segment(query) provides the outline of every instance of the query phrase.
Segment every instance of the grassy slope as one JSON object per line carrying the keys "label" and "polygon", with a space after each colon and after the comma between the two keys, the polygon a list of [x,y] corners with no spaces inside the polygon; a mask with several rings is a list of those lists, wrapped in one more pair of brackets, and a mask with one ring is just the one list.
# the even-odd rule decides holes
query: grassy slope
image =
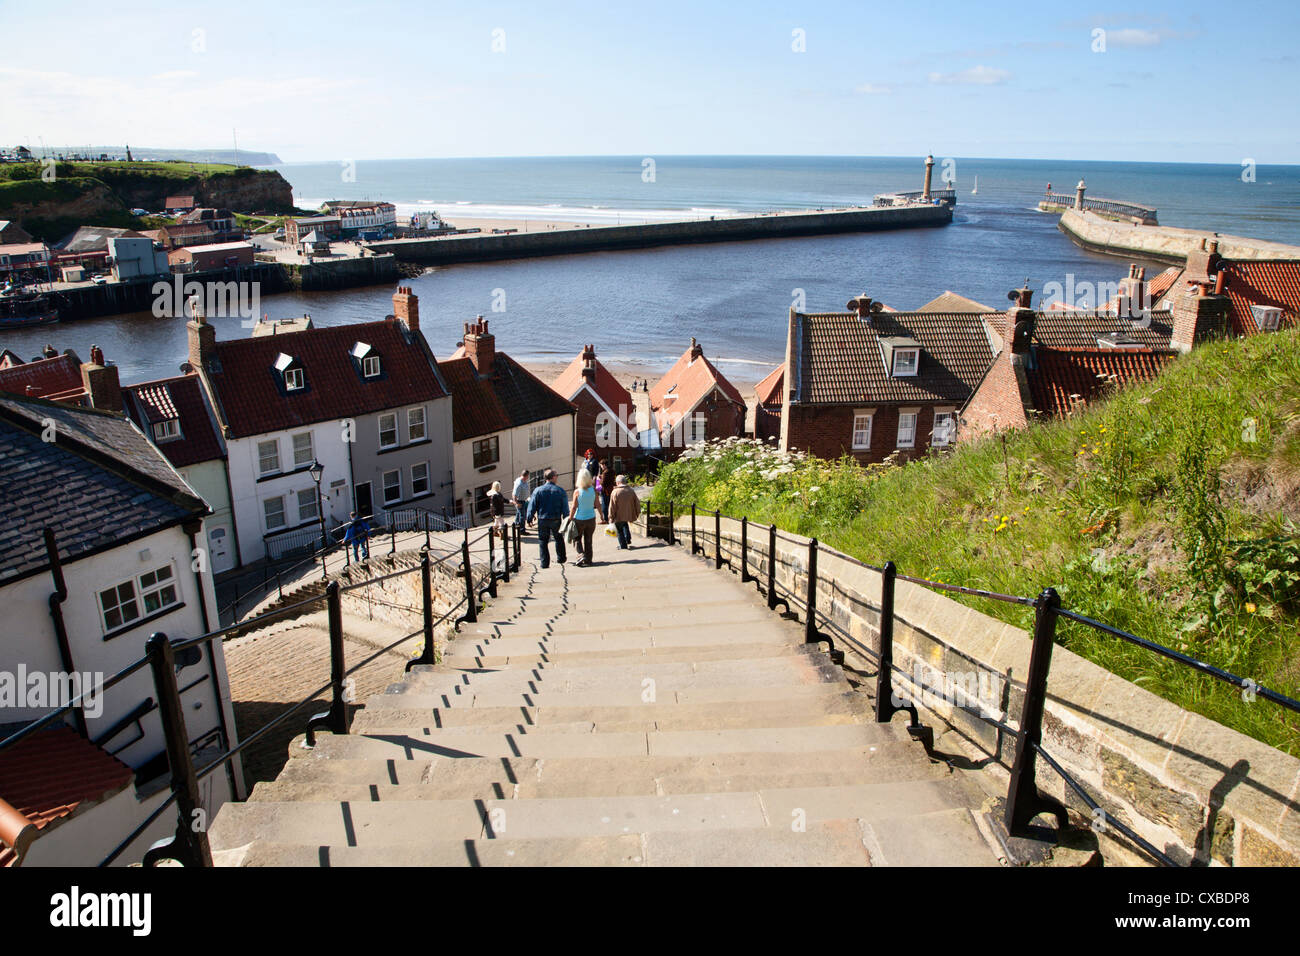
{"label": "grassy slope", "polygon": [[[1300,331],[1204,346],[1178,361],[1159,382],[1126,391],[1076,417],[989,439],[906,467],[862,469],[853,463],[795,459],[778,475],[741,467],[741,452],[715,453],[667,467],[655,489],[656,502],[675,500],[780,524],[876,564],[892,558],[902,573],[1031,597],[1048,585],[1058,588],[1065,606],[1219,665],[1288,695],[1300,698],[1300,546],[1293,521],[1300,508]],[[1184,706],[1286,750],[1300,755],[1300,720],[1270,702],[1243,702],[1240,691],[1081,625],[1062,620],[1058,639],[1075,652]],[[971,597],[966,602],[994,616],[1027,628],[1031,611]],[[1215,475],[1226,481],[1216,494]]]}

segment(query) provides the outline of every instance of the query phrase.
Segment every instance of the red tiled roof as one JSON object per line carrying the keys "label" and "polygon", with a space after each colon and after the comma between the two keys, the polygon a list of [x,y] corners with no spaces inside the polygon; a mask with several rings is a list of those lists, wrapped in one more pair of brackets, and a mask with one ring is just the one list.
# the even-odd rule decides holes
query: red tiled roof
{"label": "red tiled roof", "polygon": [[455,357],[439,362],[439,368],[453,396],[453,441],[459,441],[573,413],[576,409],[568,400],[507,355],[499,351],[494,354],[491,376],[481,379],[472,361],[466,357]]}
{"label": "red tiled roof", "polygon": [[[1173,288],[1185,271],[1182,267],[1170,266],[1145,283],[1148,302],[1153,306],[1158,302],[1163,295]],[[1117,296],[1107,301],[1102,311],[1114,311],[1118,309],[1119,297]],[[1068,307],[1054,302],[1050,308]]]}
{"label": "red tiled roof", "polygon": [[[599,360],[595,359],[595,380],[592,388],[596,395],[608,408],[631,431],[635,431],[635,406],[631,394]],[[551,386],[554,391],[571,402],[586,383],[582,373],[584,364],[583,353],[579,354],[554,381]]]}
{"label": "red tiled roof", "polygon": [[1060,350],[1040,347],[1034,350],[1035,365],[1026,370],[1034,408],[1043,415],[1060,416],[1068,414],[1074,407],[1091,402],[1104,388],[1125,388],[1128,384],[1153,380],[1175,356],[1171,352],[1148,349],[1105,348]]}
{"label": "red tiled roof", "polygon": [[[986,317],[996,319],[997,313],[872,313],[870,322],[850,313],[795,314],[793,382],[786,387],[793,401],[813,404],[925,403],[937,402],[961,404],[968,400],[995,357],[985,323]],[[922,349],[916,375],[895,377],[885,365],[881,339],[911,339]]]}
{"label": "red tiled roof", "polygon": [[66,353],[50,358],[28,362],[0,369],[0,392],[23,396],[38,397],[61,401],[70,401],[84,394],[80,359],[73,353]]}
{"label": "red tiled roof", "polygon": [[1256,334],[1259,330],[1250,308],[1252,304],[1277,307],[1282,310],[1282,327],[1295,327],[1300,317],[1300,261],[1292,260],[1273,261],[1226,261],[1223,268],[1227,275],[1227,283],[1224,291],[1230,301],[1234,332],[1239,335]]}
{"label": "red tiled roof", "polygon": [[[73,814],[82,803],[100,801],[125,787],[132,779],[133,771],[119,760],[81,737],[70,726],[37,732],[0,753],[0,797],[29,819],[39,829],[45,829],[57,820]],[[0,846],[0,866],[10,866],[14,860],[13,850]]]}
{"label": "red tiled roof", "polygon": [[[717,386],[726,398],[744,408],[746,403],[742,395],[717,369],[702,353],[696,361],[691,360],[692,349],[688,349],[677,361],[667,374],[650,389],[649,404],[657,415],[667,412],[674,416],[687,414],[707,395]],[[668,401],[670,389],[673,397]]]}
{"label": "red tiled roof", "polygon": [[759,405],[783,405],[784,365],[779,365],[755,386],[755,393]]}
{"label": "red tiled roof", "polygon": [[[288,429],[318,422],[350,418],[396,407],[419,404],[446,395],[419,333],[409,333],[401,322],[383,320],[216,342],[217,364],[204,370],[219,405],[218,414],[235,438]],[[373,380],[363,380],[350,354],[355,343],[366,342],[381,359],[381,377]],[[291,356],[304,371],[305,389],[286,393],[274,365],[280,353]]]}
{"label": "red tiled roof", "polygon": [[198,375],[185,375],[157,381],[126,386],[122,390],[125,410],[147,436],[153,441],[152,425],[170,419],[178,419],[181,437],[155,444],[172,465],[177,468],[224,457]]}

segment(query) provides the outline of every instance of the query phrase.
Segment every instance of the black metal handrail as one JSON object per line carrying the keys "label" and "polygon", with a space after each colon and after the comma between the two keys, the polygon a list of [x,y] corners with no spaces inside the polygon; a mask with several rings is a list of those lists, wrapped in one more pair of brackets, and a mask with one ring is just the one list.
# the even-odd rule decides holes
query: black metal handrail
{"label": "black metal handrail", "polygon": [[[899,574],[891,560],[878,567],[833,549],[826,549],[814,538],[801,538],[768,525],[766,584],[757,583],[771,610],[781,603],[792,614],[791,602],[804,611],[806,643],[828,643],[833,659],[844,660],[831,637],[819,628],[822,621],[856,647],[862,644],[817,610],[819,550],[882,575],[879,644],[873,655],[877,659],[876,719],[885,724],[900,710],[910,713],[913,730],[920,724],[915,702],[897,703],[893,688],[893,638],[895,581],[901,580],[920,586],[1034,608],[1035,618],[1020,724],[1014,729],[977,707],[973,715],[1016,737],[1016,752],[1012,768],[1004,820],[1010,834],[1024,834],[1039,813],[1052,813],[1063,830],[1068,823],[1064,805],[1038,790],[1035,780],[1035,760],[1040,755],[1092,811],[1101,809],[1081,785],[1042,748],[1042,722],[1047,696],[1047,680],[1057,621],[1061,616],[1139,646],[1239,688],[1245,688],[1290,710],[1300,712],[1300,701],[1150,640],[1061,607],[1058,593],[1048,586],[1035,599]],[[775,572],[778,538],[808,550],[806,597],[802,601],[793,590],[778,598]],[[749,518],[729,516],[714,509],[714,568],[731,563],[723,560],[722,518],[740,522],[740,573],[743,582],[755,580],[749,573]],[[1162,865],[1175,866],[1175,862],[1118,820],[1107,823]],[[690,554],[707,554],[707,547],[700,542],[696,505],[690,504]],[[667,541],[676,544],[676,502],[667,502]],[[653,534],[652,509],[648,502],[645,511],[646,535]]]}

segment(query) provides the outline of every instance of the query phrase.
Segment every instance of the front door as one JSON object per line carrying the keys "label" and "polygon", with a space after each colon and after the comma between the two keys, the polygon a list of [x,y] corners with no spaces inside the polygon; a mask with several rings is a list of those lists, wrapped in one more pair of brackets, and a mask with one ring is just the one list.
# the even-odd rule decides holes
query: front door
{"label": "front door", "polygon": [[230,545],[228,528],[222,526],[209,529],[209,546],[211,570],[213,574],[219,574],[230,569],[235,565]]}
{"label": "front door", "polygon": [[372,501],[371,482],[364,482],[355,486],[355,509],[358,515],[362,517],[368,517],[372,515],[373,502]]}

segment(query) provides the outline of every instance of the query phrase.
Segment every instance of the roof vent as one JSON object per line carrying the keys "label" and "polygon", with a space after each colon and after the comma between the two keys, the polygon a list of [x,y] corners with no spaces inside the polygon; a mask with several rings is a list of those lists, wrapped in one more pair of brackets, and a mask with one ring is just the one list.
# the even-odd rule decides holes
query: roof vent
{"label": "roof vent", "polygon": [[1259,331],[1276,331],[1280,328],[1282,311],[1280,307],[1267,306],[1256,304],[1251,304],[1251,312]]}

